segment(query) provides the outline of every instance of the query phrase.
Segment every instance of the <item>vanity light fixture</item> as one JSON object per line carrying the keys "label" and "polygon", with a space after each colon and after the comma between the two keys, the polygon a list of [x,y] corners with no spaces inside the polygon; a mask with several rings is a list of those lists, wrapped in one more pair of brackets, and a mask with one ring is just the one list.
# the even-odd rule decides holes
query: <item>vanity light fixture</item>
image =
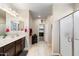
{"label": "vanity light fixture", "polygon": [[6,12],[10,14],[11,15],[16,17],[17,14],[18,16],[18,13],[17,13],[10,8],[7,8],[0,6],[0,10],[1,9]]}

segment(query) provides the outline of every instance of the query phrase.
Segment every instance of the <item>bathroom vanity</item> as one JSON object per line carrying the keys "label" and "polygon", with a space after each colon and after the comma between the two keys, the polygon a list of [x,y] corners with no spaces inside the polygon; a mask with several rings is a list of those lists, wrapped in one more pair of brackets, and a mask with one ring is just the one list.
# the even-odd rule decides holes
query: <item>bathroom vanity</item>
{"label": "bathroom vanity", "polygon": [[[3,55],[11,56],[15,56],[16,54],[16,56],[19,55],[20,52],[23,51],[23,50],[25,46],[25,39],[26,35],[23,30],[23,28],[24,30],[24,22],[20,20],[19,19],[19,18],[12,15],[0,9],[0,55],[4,56]],[[21,31],[20,32],[20,33],[17,32]],[[22,30],[23,31],[23,35],[22,32]]]}
{"label": "bathroom vanity", "polygon": [[20,52],[22,52],[25,46],[25,35],[20,35],[22,36],[15,37],[11,39],[12,38],[8,38],[2,39],[0,41],[0,55],[5,56],[18,56]]}

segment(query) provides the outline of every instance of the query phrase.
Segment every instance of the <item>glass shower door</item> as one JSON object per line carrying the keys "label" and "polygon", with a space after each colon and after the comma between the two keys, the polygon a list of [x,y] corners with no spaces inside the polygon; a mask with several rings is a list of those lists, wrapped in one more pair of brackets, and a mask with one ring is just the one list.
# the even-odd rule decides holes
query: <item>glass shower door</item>
{"label": "glass shower door", "polygon": [[71,56],[72,54],[72,34],[73,26],[73,22],[72,15],[70,15],[66,17],[61,20],[60,21],[60,51],[61,55],[66,56]]}

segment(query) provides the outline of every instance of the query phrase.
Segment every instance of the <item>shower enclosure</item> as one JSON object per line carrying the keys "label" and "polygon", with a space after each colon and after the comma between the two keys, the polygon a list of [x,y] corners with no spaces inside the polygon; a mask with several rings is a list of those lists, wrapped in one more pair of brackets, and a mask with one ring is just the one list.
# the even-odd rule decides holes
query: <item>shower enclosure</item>
{"label": "shower enclosure", "polygon": [[66,56],[79,56],[79,11],[76,11],[64,17],[59,20],[59,39],[60,41],[59,43],[60,47],[60,51],[59,49],[61,55]]}

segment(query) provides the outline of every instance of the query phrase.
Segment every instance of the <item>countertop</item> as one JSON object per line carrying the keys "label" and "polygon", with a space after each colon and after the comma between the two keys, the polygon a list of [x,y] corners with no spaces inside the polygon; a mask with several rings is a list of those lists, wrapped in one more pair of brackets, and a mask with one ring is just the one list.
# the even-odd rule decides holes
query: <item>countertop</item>
{"label": "countertop", "polygon": [[19,36],[15,35],[14,36],[10,35],[6,36],[4,39],[0,39],[0,47],[2,47],[10,43],[20,39],[21,38],[25,37],[27,35],[23,34],[20,34],[22,35],[17,35]]}

